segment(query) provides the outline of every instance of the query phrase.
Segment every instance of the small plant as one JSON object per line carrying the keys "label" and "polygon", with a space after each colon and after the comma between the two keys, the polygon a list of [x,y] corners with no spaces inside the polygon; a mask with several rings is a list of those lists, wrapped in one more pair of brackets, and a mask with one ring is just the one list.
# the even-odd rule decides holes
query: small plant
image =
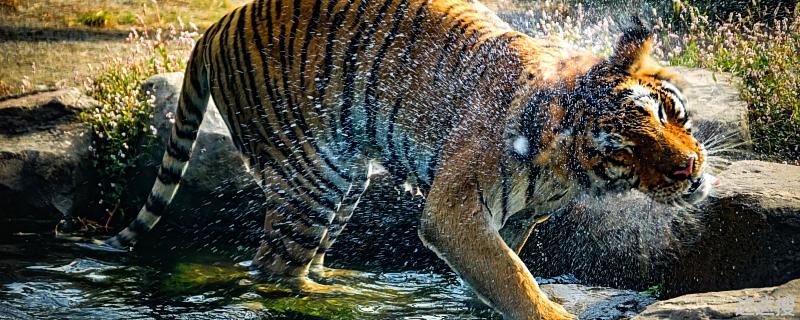
{"label": "small plant", "polygon": [[102,11],[83,13],[77,17],[77,21],[82,24],[89,27],[96,27],[101,28],[110,26],[112,22],[112,16],[109,12],[100,10]]}
{"label": "small plant", "polygon": [[112,219],[119,209],[119,203],[125,187],[125,172],[134,162],[142,142],[155,136],[155,129],[148,124],[154,97],[147,93],[140,92],[141,84],[149,77],[156,74],[183,70],[197,35],[196,31],[188,31],[182,25],[177,28],[170,26],[168,32],[158,29],[154,32],[142,32],[132,31],[128,39],[130,47],[127,57],[109,56],[99,68],[93,69],[97,73],[85,82],[85,91],[101,103],[101,107],[81,114],[81,119],[93,128],[93,140],[91,145],[92,161],[100,177],[99,189],[101,193],[99,203],[108,216],[105,225]]}
{"label": "small plant", "polygon": [[136,23],[137,21],[137,17],[134,13],[130,12],[127,12],[123,14],[119,20],[119,23],[125,25],[132,25]]}
{"label": "small plant", "polygon": [[664,294],[664,285],[660,283],[649,287],[645,290],[640,292],[639,294],[645,296],[649,296],[657,299],[663,296]]}

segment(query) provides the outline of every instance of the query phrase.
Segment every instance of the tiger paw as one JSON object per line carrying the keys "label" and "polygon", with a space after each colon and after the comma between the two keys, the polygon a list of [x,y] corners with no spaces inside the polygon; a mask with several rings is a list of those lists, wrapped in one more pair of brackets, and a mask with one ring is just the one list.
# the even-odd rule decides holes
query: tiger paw
{"label": "tiger paw", "polygon": [[538,312],[540,319],[547,320],[560,320],[577,319],[577,317],[565,310],[562,305],[555,303],[551,303],[545,308],[540,309]]}
{"label": "tiger paw", "polygon": [[311,275],[321,278],[339,277],[356,278],[365,278],[370,276],[370,273],[355,270],[343,269],[338,269],[330,268],[322,266],[312,266],[309,271]]}
{"label": "tiger paw", "polygon": [[321,284],[314,281],[305,277],[299,279],[294,283],[292,285],[293,289],[301,293],[306,294],[351,294],[356,292],[356,290],[348,286],[333,284],[328,285],[326,284]]}

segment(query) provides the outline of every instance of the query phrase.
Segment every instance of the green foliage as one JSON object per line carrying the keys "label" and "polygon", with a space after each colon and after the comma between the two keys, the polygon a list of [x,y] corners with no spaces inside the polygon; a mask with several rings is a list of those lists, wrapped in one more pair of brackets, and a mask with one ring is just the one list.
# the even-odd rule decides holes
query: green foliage
{"label": "green foliage", "polygon": [[112,16],[109,12],[100,10],[102,11],[81,13],[76,20],[80,23],[86,26],[93,27],[101,27],[99,28],[110,26],[112,22]]}
{"label": "green foliage", "polygon": [[132,25],[136,23],[137,21],[137,17],[134,13],[130,12],[125,12],[121,17],[118,22],[125,25]]}
{"label": "green foliage", "polygon": [[156,74],[183,70],[197,33],[184,30],[181,25],[180,29],[172,27],[165,36],[160,28],[154,34],[132,32],[128,39],[130,48],[127,57],[108,57],[93,77],[87,80],[85,87],[86,92],[101,103],[101,107],[81,114],[82,120],[93,128],[92,155],[92,162],[100,177],[100,198],[99,203],[109,215],[108,220],[116,213],[119,202],[125,187],[125,172],[134,162],[142,144],[155,136],[155,129],[149,124],[152,112],[153,97],[148,93],[139,91],[143,81]]}
{"label": "green foliage", "polygon": [[639,293],[641,295],[653,297],[657,299],[663,296],[664,292],[664,285],[661,283],[654,285]]}
{"label": "green foliage", "polygon": [[666,45],[672,45],[669,61],[673,64],[707,68],[718,71],[730,72],[739,78],[742,97],[749,105],[749,123],[755,151],[768,157],[786,160],[800,160],[800,5],[795,8],[794,16],[773,19],[769,24],[762,22],[769,19],[770,14],[758,11],[759,6],[758,1],[746,15],[731,15],[725,20],[711,22],[690,5],[682,4],[681,22],[688,31],[680,40]]}

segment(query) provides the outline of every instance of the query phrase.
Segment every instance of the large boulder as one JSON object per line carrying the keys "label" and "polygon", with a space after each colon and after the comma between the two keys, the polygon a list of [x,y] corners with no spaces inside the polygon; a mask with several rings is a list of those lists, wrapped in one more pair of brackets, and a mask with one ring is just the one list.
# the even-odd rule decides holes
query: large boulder
{"label": "large boulder", "polygon": [[635,320],[679,319],[796,319],[800,314],[800,278],[776,287],[749,289],[692,294],[658,302],[647,307]]}
{"label": "large boulder", "polygon": [[678,253],[678,262],[663,272],[672,295],[713,290],[724,290],[775,285],[800,277],[800,166],[758,161],[742,161],[734,163],[719,176],[722,181],[708,205],[701,208],[705,213],[702,237]]}
{"label": "large boulder", "polygon": [[52,230],[60,220],[72,217],[77,210],[86,206],[92,193],[92,172],[89,157],[90,129],[79,120],[80,113],[98,106],[98,102],[85,96],[75,88],[24,95],[0,100],[0,222],[0,233],[35,231],[45,228]]}

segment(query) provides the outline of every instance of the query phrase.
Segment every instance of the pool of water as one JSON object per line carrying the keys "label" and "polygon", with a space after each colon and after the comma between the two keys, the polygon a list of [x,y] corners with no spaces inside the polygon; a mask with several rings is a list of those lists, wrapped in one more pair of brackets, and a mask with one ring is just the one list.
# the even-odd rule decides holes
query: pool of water
{"label": "pool of water", "polygon": [[417,271],[362,273],[328,279],[326,284],[348,286],[353,292],[299,295],[282,286],[268,283],[247,267],[247,261],[223,258],[210,254],[178,254],[166,251],[164,255],[118,254],[89,251],[76,246],[75,241],[55,239],[40,235],[16,235],[0,242],[0,318],[23,319],[299,319],[498,319],[502,318],[473,298],[466,287],[451,274]]}

